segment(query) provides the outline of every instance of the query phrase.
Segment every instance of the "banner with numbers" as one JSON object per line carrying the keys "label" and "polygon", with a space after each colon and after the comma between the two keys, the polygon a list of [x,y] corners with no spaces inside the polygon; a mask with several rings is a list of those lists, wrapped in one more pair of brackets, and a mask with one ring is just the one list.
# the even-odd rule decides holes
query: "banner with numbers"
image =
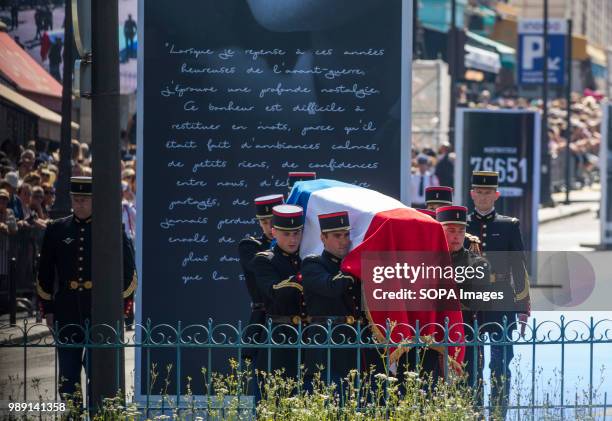
{"label": "banner with numbers", "polygon": [[469,195],[471,175],[473,170],[499,171],[499,190],[501,195],[495,204],[496,211],[504,215],[519,218],[526,251],[537,251],[538,214],[540,185],[540,133],[541,115],[538,111],[516,110],[494,110],[457,108],[455,140],[456,159],[455,172],[455,201],[473,210],[473,203]]}
{"label": "banner with numbers", "polygon": [[[316,171],[318,178],[329,178],[374,189],[409,204],[410,145],[411,1],[401,0],[352,2],[347,0],[303,1],[185,0],[170,8],[167,2],[139,0],[138,103],[138,222],[137,253],[140,282],[137,298],[137,320],[175,325],[206,325],[210,317],[216,323],[247,324],[250,311],[250,301],[239,264],[237,243],[247,235],[262,235],[255,217],[253,199],[262,195],[288,193],[288,171]],[[229,346],[204,355],[203,351],[182,350],[182,377],[200,378],[201,367],[216,371],[228,368],[228,357],[239,358],[238,348]],[[156,362],[160,368],[175,361],[177,355],[154,348],[145,360],[137,350],[137,395],[146,393],[147,361]],[[220,330],[210,334],[211,340],[236,340],[234,333]],[[189,336],[207,337],[200,327],[191,327]],[[193,382],[193,394],[201,394],[201,382]],[[178,385],[170,384],[168,394],[173,394]]]}

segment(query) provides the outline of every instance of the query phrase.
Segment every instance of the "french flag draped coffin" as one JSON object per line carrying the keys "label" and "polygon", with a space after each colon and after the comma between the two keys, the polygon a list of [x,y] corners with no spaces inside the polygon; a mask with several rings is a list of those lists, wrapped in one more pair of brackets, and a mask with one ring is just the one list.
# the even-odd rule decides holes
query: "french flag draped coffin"
{"label": "french flag draped coffin", "polygon": [[[365,299],[362,305],[376,339],[381,343],[387,343],[387,338],[394,344],[402,344],[390,348],[390,361],[394,362],[409,349],[409,344],[415,341],[417,321],[418,320],[421,342],[445,342],[444,329],[448,317],[449,340],[460,345],[463,341],[464,333],[459,300],[447,302],[443,310],[435,308],[415,311],[409,300],[393,303],[392,308],[385,309],[384,301],[375,303],[371,293],[373,284],[370,273],[362,273],[365,256],[384,252],[386,261],[402,262],[401,256],[393,260],[393,253],[420,252],[440,252],[440,256],[448,256],[448,248],[442,226],[432,218],[408,207],[395,199],[372,190],[333,180],[320,179],[295,183],[286,203],[301,205],[305,214],[304,233],[300,249],[301,258],[311,254],[320,254],[323,249],[317,215],[343,211],[348,211],[351,228],[351,250],[342,262],[342,270],[362,280]],[[448,360],[452,367],[459,370],[465,350],[462,345],[448,347]],[[435,280],[439,288],[455,288],[453,280]],[[445,355],[445,347],[431,346]],[[387,319],[391,328],[387,332]],[[445,262],[450,265],[450,256]]]}

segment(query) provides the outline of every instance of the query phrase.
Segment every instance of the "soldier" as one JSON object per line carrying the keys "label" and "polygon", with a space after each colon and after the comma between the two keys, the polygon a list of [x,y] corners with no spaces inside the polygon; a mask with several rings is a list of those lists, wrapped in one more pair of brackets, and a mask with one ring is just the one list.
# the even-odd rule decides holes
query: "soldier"
{"label": "soldier", "polygon": [[[72,215],[53,221],[48,224],[42,244],[37,286],[37,293],[47,325],[51,328],[56,324],[58,339],[61,343],[79,343],[84,342],[85,321],[91,318],[92,297],[91,262],[92,177],[71,177]],[[82,347],[58,347],[59,371],[59,392],[63,398],[65,394],[72,395],[76,390],[76,385],[80,383],[84,355]],[[124,284],[123,297],[125,301],[133,297],[137,282],[133,256],[128,239],[123,231],[123,269]]]}
{"label": "soldier", "polygon": [[[340,269],[341,261],[348,253],[351,247],[349,216],[347,211],[318,215],[322,241],[324,249],[321,255],[309,255],[302,262],[302,273],[305,299],[309,322],[325,327],[309,326],[308,337],[314,343],[325,343],[327,336],[326,329],[330,321],[333,325],[356,324],[359,319],[363,323],[364,319],[361,315],[360,300],[360,288],[352,276],[343,273]],[[322,348],[309,350],[306,359],[309,364],[309,370],[313,371],[322,365],[328,372],[329,379],[339,386],[342,378],[346,377],[350,369],[356,367],[357,358],[355,350],[340,350],[331,352],[330,366],[328,366],[327,349]],[[351,328],[335,327],[331,342],[344,343],[355,342],[356,338]],[[361,368],[365,368],[363,360]]]}
{"label": "soldier", "polygon": [[[503,292],[505,297],[511,298],[514,303],[512,311],[489,311],[484,314],[483,321],[491,323],[486,329],[493,341],[505,341],[503,329],[503,317],[507,316],[508,330],[508,340],[517,326],[516,317],[521,325],[521,335],[523,333],[530,310],[529,283],[524,252],[524,248],[518,219],[498,214],[495,210],[494,203],[500,196],[498,189],[499,172],[485,171],[473,171],[472,176],[472,189],[470,194],[475,206],[474,212],[469,215],[467,231],[480,239],[483,256],[491,263],[491,283],[496,291]],[[513,345],[492,345],[491,350],[491,405],[499,408],[504,416],[506,416],[511,375],[509,366],[513,356]]]}
{"label": "soldier", "polygon": [[[480,245],[480,241],[477,236],[466,233],[465,238],[469,245],[468,249],[473,252],[479,255],[481,254]],[[436,220],[436,211],[429,209],[415,209],[421,213],[427,215]]]}
{"label": "soldier", "polygon": [[316,179],[316,172],[289,172],[288,175],[288,187],[289,195],[295,183],[299,181],[307,181]]}
{"label": "soldier", "polygon": [[[306,321],[306,310],[304,302],[300,271],[301,263],[299,251],[304,221],[303,209],[299,206],[293,205],[278,205],[272,208],[272,233],[277,244],[270,250],[257,253],[250,265],[254,273],[258,290],[263,298],[266,314],[271,321],[274,332],[271,341],[281,343],[294,343],[301,338],[296,337],[295,330],[287,326],[279,325],[292,325],[296,330],[299,324]],[[284,348],[271,351],[271,367],[267,365],[268,353],[261,353],[257,359],[256,366],[260,371],[266,371],[284,368],[287,376],[297,377],[298,353],[296,349]]]}
{"label": "soldier", "polygon": [[451,187],[439,186],[430,186],[425,189],[425,195],[426,205],[427,209],[435,211],[438,207],[452,205],[453,197],[453,190]]}
{"label": "soldier", "polygon": [[[277,205],[285,203],[282,193],[274,195],[263,196],[255,199],[256,217],[262,230],[263,236],[257,238],[250,236],[240,241],[238,246],[240,263],[243,271],[248,293],[251,299],[251,312],[249,320],[249,325],[265,323],[265,311],[264,300],[257,288],[255,276],[249,265],[257,253],[268,250],[272,240],[272,208]],[[261,341],[260,329],[254,328],[248,328],[247,337],[254,341]],[[252,360],[256,359],[257,348],[246,349],[244,353],[245,358]]]}
{"label": "soldier", "polygon": [[[487,291],[490,277],[488,262],[476,253],[465,248],[464,243],[466,238],[467,208],[463,206],[446,206],[436,209],[436,220],[442,224],[448,245],[453,267],[474,268],[472,273],[477,274],[482,273],[480,277],[475,276],[471,279],[458,283],[458,287],[465,291]],[[468,385],[477,388],[477,402],[480,407],[483,402],[483,391],[482,387],[484,356],[483,346],[474,345],[466,348],[465,361],[465,368]],[[462,299],[461,301],[466,343],[474,342],[474,337],[478,338],[478,333],[474,331],[474,322],[478,321],[479,326],[482,322],[482,307],[483,303],[472,300]]]}

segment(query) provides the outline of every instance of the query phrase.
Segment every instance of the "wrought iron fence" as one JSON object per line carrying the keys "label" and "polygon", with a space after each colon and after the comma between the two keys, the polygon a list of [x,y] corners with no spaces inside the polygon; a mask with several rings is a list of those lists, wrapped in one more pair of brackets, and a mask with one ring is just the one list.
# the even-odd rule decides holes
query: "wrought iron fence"
{"label": "wrought iron fence", "polygon": [[[594,380],[594,358],[596,346],[612,344],[612,319],[567,320],[562,315],[558,321],[532,319],[525,327],[524,336],[516,322],[491,323],[470,325],[428,324],[409,326],[387,322],[386,325],[367,325],[360,322],[336,324],[331,321],[321,324],[273,324],[270,320],[264,325],[252,325],[217,323],[210,319],[204,324],[154,324],[150,322],[135,325],[133,333],[124,331],[121,325],[68,325],[52,329],[40,324],[29,324],[26,320],[19,326],[0,325],[0,351],[4,357],[9,352],[20,353],[23,365],[13,368],[13,373],[20,372],[19,391],[9,399],[22,401],[35,400],[41,396],[32,396],[32,380],[29,365],[33,364],[36,352],[41,350],[54,351],[46,373],[53,378],[53,400],[60,402],[57,392],[58,382],[57,357],[59,349],[85,348],[85,376],[89,375],[90,362],[87,351],[93,349],[109,349],[114,351],[118,362],[126,350],[133,349],[140,353],[141,371],[145,392],[135,401],[144,414],[167,409],[167,400],[153,393],[151,374],[155,366],[155,350],[169,350],[174,358],[172,379],[175,383],[172,398],[175,410],[179,410],[187,405],[186,390],[181,389],[184,375],[185,353],[195,350],[202,353],[199,359],[203,363],[208,392],[213,392],[213,353],[224,350],[235,359],[238,369],[246,368],[245,354],[248,350],[259,349],[258,359],[263,358],[268,370],[272,367],[273,351],[281,349],[295,350],[298,381],[304,378],[303,365],[305,352],[315,349],[323,350],[327,364],[320,376],[328,384],[332,379],[330,367],[334,365],[334,353],[340,350],[376,350],[385,363],[382,368],[388,376],[393,374],[394,365],[390,358],[391,351],[398,348],[415,349],[436,348],[447,358],[450,348],[466,347],[465,358],[477,358],[476,347],[505,346],[529,347],[532,358],[527,378],[527,400],[513,399],[507,409],[535,418],[538,410],[556,410],[562,414],[582,412],[599,419],[605,419],[611,406],[607,400],[607,393],[600,394]],[[551,399],[549,391],[536,391],[536,351],[552,344],[560,347],[560,366],[558,370],[560,391],[556,400]],[[566,398],[568,386],[565,377],[567,367],[566,354],[569,346],[588,346],[588,387],[580,398],[577,393],[573,402]],[[360,352],[356,352],[354,365],[358,380],[366,368]],[[453,381],[455,371],[448,364],[449,359],[444,358],[443,375],[446,381]],[[428,339],[423,339],[421,333],[425,331],[432,332],[432,325],[436,333]],[[385,336],[377,339],[370,333],[375,328]],[[486,411],[493,409],[485,403],[481,408]],[[406,329],[399,336],[394,333],[401,328]],[[255,407],[249,406],[248,412],[254,415]],[[89,396],[87,381],[84,396]],[[417,364],[420,353],[416,351]],[[6,388],[6,378],[2,382]]]}

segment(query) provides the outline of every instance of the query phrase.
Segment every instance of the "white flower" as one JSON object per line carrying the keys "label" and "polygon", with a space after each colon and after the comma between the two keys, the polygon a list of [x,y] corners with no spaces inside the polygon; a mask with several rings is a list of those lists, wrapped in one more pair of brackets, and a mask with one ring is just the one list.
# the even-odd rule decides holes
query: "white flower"
{"label": "white flower", "polygon": [[404,374],[407,378],[414,379],[418,378],[418,373],[413,371],[408,371],[404,372]]}

